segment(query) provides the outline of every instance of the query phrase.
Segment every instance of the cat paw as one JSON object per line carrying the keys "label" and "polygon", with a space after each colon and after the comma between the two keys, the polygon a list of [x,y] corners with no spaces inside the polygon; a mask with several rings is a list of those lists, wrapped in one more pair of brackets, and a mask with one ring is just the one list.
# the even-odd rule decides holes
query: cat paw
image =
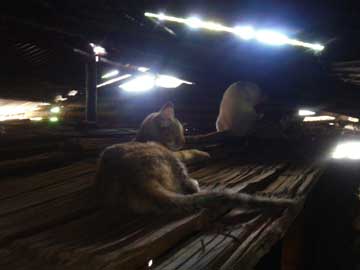
{"label": "cat paw", "polygon": [[195,149],[191,149],[189,150],[185,150],[174,152],[175,156],[180,159],[180,160],[186,164],[191,164],[195,163],[209,160],[211,158],[209,153]]}
{"label": "cat paw", "polygon": [[191,183],[190,187],[191,185],[191,189],[192,193],[196,193],[200,191],[200,186],[198,181],[192,178],[190,178],[189,181]]}
{"label": "cat paw", "polygon": [[191,151],[194,156],[199,161],[207,160],[211,159],[211,155],[209,153],[199,150],[195,149]]}

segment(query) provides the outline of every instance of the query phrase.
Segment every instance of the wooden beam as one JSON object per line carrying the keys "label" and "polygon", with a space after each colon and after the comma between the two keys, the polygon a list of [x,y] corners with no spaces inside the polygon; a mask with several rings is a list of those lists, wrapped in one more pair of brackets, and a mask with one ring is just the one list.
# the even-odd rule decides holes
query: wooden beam
{"label": "wooden beam", "polygon": [[96,88],[97,82],[97,63],[94,59],[90,59],[86,65],[86,122],[89,124],[96,124],[97,118],[97,86]]}

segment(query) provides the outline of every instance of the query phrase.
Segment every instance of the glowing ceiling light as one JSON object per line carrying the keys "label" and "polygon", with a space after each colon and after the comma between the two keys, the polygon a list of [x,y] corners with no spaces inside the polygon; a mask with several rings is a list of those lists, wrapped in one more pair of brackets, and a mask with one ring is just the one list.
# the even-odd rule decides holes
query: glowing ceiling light
{"label": "glowing ceiling light", "polygon": [[289,39],[287,36],[281,33],[270,30],[260,30],[256,32],[256,39],[261,42],[271,45],[278,45],[278,46],[287,44]]}
{"label": "glowing ceiling light", "polygon": [[333,126],[335,124],[331,122],[331,123],[328,124],[331,126]]}
{"label": "glowing ceiling light", "polygon": [[105,79],[113,77],[118,75],[119,73],[119,71],[117,70],[113,70],[111,71],[110,71],[107,73],[101,76],[102,79]]}
{"label": "glowing ceiling light", "polygon": [[195,17],[191,17],[187,19],[186,20],[186,24],[191,28],[196,29],[202,27],[202,22],[199,18]]}
{"label": "glowing ceiling light", "polygon": [[159,74],[160,75],[149,74],[145,74],[147,75],[142,75],[137,77],[132,80],[121,85],[119,87],[126,91],[133,92],[141,92],[146,91],[151,89],[155,86],[157,86],[165,88],[176,88],[180,86],[182,84],[193,84],[192,82],[186,81],[172,76]]}
{"label": "glowing ceiling light", "polygon": [[249,40],[255,37],[256,33],[253,27],[249,26],[236,26],[234,29],[234,33],[241,38],[245,40]]}
{"label": "glowing ceiling light", "polygon": [[142,75],[135,78],[131,80],[130,81],[120,85],[119,87],[128,92],[143,92],[147,91],[151,89],[155,86],[155,79],[156,79],[155,75],[151,74],[145,74],[147,75]]}
{"label": "glowing ceiling light", "polygon": [[155,84],[160,87],[169,88],[176,88],[180,86],[182,84],[194,84],[191,82],[185,81],[175,77],[167,75],[161,75],[161,74],[156,77]]}
{"label": "glowing ceiling light", "polygon": [[214,31],[228,31],[229,29],[229,28],[221,24],[214,22],[209,21],[207,22],[203,22],[201,26],[202,28]]}
{"label": "glowing ceiling light", "polygon": [[158,19],[162,21],[163,20],[165,20],[165,14],[163,13],[159,13],[159,15]]}
{"label": "glowing ceiling light", "polygon": [[148,72],[146,71],[150,70],[150,68],[144,67],[138,67],[137,70],[141,72]]}
{"label": "glowing ceiling light", "polygon": [[356,123],[359,122],[359,118],[352,117],[348,117],[348,121]]}
{"label": "glowing ceiling light", "polygon": [[53,106],[50,110],[51,113],[59,113],[60,111],[60,107],[58,106],[54,107]]}
{"label": "glowing ceiling light", "polygon": [[168,21],[180,23],[186,23],[186,19],[182,18],[180,18],[172,16],[165,15],[164,13],[157,14],[146,12],[144,14],[146,17],[155,18]]}
{"label": "glowing ceiling light", "polygon": [[67,95],[70,96],[75,96],[79,93],[78,92],[77,90],[73,90],[69,91]]}
{"label": "glowing ceiling light", "polygon": [[335,120],[335,117],[331,116],[324,115],[322,116],[308,116],[303,119],[304,122],[309,122],[326,121]]}
{"label": "glowing ceiling light", "polygon": [[331,155],[333,159],[360,159],[360,142],[358,141],[348,141],[350,142],[339,143],[335,148],[335,149]]}
{"label": "glowing ceiling light", "polygon": [[52,116],[54,117],[50,117],[49,120],[51,122],[58,122],[59,121],[58,117]]}
{"label": "glowing ceiling light", "polygon": [[298,115],[301,116],[306,116],[315,115],[315,112],[311,111],[312,110],[301,109],[298,111]]}
{"label": "glowing ceiling light", "polygon": [[166,15],[162,13],[161,14],[157,14],[146,12],[145,17],[156,18],[163,21],[167,21],[185,24],[192,28],[200,28],[209,30],[214,31],[218,31],[230,33],[234,34],[241,37],[242,39],[247,40],[254,38],[259,41],[271,45],[284,45],[286,44],[295,46],[299,46],[311,49],[318,52],[323,50],[325,47],[318,43],[310,43],[301,41],[296,39],[292,39],[283,34],[273,31],[264,29],[256,31],[255,29],[247,28],[247,26],[240,27],[230,27],[213,22],[209,21],[203,21],[196,17],[192,17],[185,19]]}
{"label": "glowing ceiling light", "polygon": [[106,51],[105,48],[99,45],[93,44],[95,43],[90,43],[90,45],[93,49],[93,51],[96,57],[97,56],[106,55]]}
{"label": "glowing ceiling light", "polygon": [[322,45],[317,43],[318,44],[310,44],[309,47],[310,48],[316,51],[321,51],[326,47]]}
{"label": "glowing ceiling light", "polygon": [[97,89],[98,88],[114,83],[128,78],[132,76],[131,74],[125,74],[120,76],[109,80],[97,85]]}
{"label": "glowing ceiling light", "polygon": [[41,117],[33,117],[28,119],[31,121],[41,121],[44,119]]}

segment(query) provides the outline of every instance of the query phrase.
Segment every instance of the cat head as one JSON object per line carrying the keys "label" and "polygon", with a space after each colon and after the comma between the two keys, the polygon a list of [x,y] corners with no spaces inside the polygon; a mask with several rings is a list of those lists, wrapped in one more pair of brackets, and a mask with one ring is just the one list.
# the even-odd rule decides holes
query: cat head
{"label": "cat head", "polygon": [[171,102],[167,102],[158,112],[150,114],[148,117],[146,117],[141,126],[136,138],[137,141],[153,141],[161,143],[167,147],[172,150],[178,150],[184,145],[185,141],[184,132],[183,127],[179,120],[175,117],[175,111],[174,106]]}
{"label": "cat head", "polygon": [[230,85],[228,89],[231,94],[231,99],[241,98],[242,99],[250,104],[255,105],[262,102],[263,101],[265,97],[261,90],[260,89],[255,83],[243,81],[239,81],[234,83]]}

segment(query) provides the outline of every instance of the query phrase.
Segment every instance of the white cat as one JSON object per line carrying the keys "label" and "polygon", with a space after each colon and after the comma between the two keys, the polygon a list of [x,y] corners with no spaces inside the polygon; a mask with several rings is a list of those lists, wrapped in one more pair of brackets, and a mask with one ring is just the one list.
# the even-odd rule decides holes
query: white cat
{"label": "white cat", "polygon": [[234,135],[239,136],[245,136],[253,129],[258,116],[254,107],[261,101],[262,97],[260,88],[256,84],[249,82],[243,82],[239,81],[230,85],[224,93],[220,106],[219,114],[216,123],[216,128],[218,132],[229,131]]}

